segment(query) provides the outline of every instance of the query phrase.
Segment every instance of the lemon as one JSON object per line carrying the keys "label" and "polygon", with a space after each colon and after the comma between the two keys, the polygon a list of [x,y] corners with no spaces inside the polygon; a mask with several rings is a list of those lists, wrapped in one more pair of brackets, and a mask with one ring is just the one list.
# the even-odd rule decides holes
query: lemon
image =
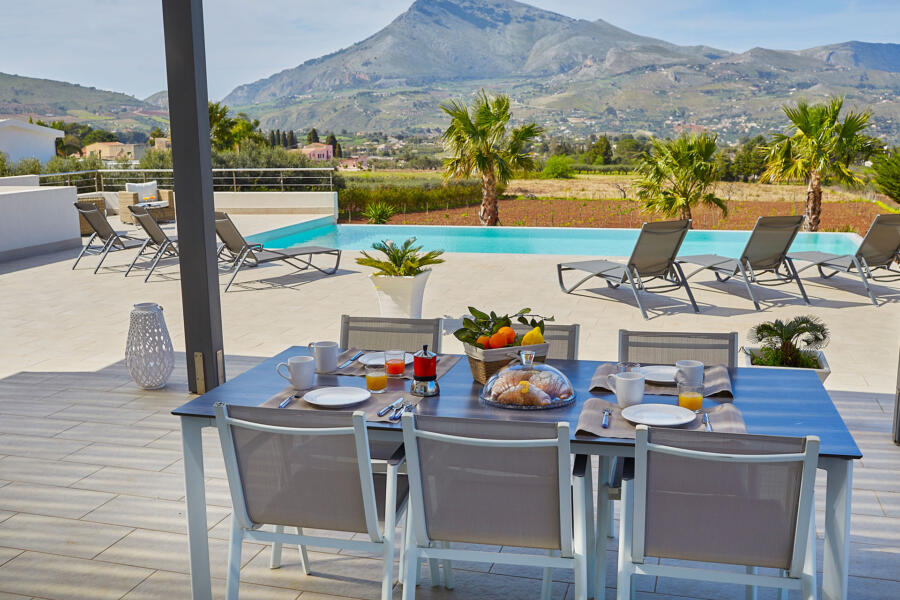
{"label": "lemon", "polygon": [[523,346],[527,345],[531,345],[544,343],[543,335],[539,327],[535,327],[535,328],[525,334],[524,335],[521,342]]}

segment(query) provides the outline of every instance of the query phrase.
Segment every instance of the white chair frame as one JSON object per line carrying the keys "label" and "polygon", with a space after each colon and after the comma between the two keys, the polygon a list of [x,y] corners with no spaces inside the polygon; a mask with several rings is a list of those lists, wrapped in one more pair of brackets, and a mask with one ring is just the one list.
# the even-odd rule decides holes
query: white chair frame
{"label": "white chair frame", "polygon": [[[365,414],[361,411],[354,411],[352,427],[302,428],[273,426],[236,419],[228,416],[227,405],[217,402],[214,407],[233,507],[226,588],[226,600],[238,600],[242,544],[244,539],[274,544],[269,568],[280,568],[281,543],[297,544],[300,548],[300,562],[304,574],[310,574],[305,545],[352,550],[381,554],[383,563],[381,600],[391,600],[393,583],[394,532],[398,517],[402,520],[408,505],[408,499],[397,509],[397,478],[402,459],[388,461],[385,504],[384,529],[380,531],[370,457]],[[355,439],[365,519],[369,540],[353,540],[303,534],[302,528],[296,527],[296,534],[284,533],[284,526],[275,526],[274,532],[259,529],[262,524],[252,522],[248,514],[231,430],[232,426],[285,435],[354,435]],[[401,547],[401,565],[404,557]]]}
{"label": "white chair frame", "polygon": [[[593,493],[585,488],[585,470],[591,468],[585,456],[578,456],[570,478],[570,436],[568,423],[557,423],[557,439],[504,440],[466,437],[416,430],[414,414],[406,413],[402,418],[404,445],[406,449],[410,492],[409,522],[405,534],[405,561],[402,600],[414,600],[418,561],[422,558],[442,560],[446,587],[452,590],[453,584],[450,562],[456,560],[543,567],[542,600],[550,599],[552,568],[572,568],[575,573],[576,600],[587,600],[587,559],[589,540],[586,515],[586,493]],[[516,448],[556,447],[558,451],[558,470],[561,548],[557,557],[551,549],[544,555],[515,554],[451,548],[448,542],[430,540],[427,535],[421,473],[418,451],[418,438],[423,438],[470,446]]]}
{"label": "white chair frame", "polygon": [[[630,600],[633,596],[632,575],[640,575],[698,580],[747,586],[746,597],[755,600],[757,586],[773,587],[781,589],[781,599],[786,600],[788,589],[800,590],[803,600],[817,600],[816,567],[814,487],[818,457],[819,437],[807,435],[804,453],[748,455],[704,452],[649,443],[647,426],[638,425],[636,435],[634,480],[623,481],[618,566],[617,600]],[[782,572],[782,576],[758,574],[756,566],[748,565],[745,573],[704,568],[644,563],[644,547],[645,535],[647,472],[647,456],[650,449],[656,452],[711,461],[742,463],[788,462],[802,462],[801,482],[790,569]]]}

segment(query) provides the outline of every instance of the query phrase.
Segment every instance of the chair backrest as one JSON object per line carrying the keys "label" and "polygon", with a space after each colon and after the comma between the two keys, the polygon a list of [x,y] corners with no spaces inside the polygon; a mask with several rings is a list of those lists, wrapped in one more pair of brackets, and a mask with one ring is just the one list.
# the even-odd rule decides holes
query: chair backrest
{"label": "chair backrest", "polygon": [[129,204],[128,209],[154,244],[161,245],[167,242],[171,243],[165,232],[161,229],[156,221],[144,207],[137,207]]}
{"label": "chair backrest", "polygon": [[619,362],[635,362],[643,364],[672,365],[679,360],[698,360],[707,365],[720,364],[733,368],[737,366],[738,342],[738,332],[722,333],[690,332],[666,332],[619,330]]}
{"label": "chair backrest", "polygon": [[268,524],[368,533],[373,542],[380,540],[376,502],[364,413],[297,410],[235,406],[216,403],[215,411],[235,515],[245,529]]}
{"label": "chair backrest", "polygon": [[900,251],[900,214],[878,214],[875,218],[859,247],[857,255],[865,260],[870,267],[883,266],[889,266],[895,259]]}
{"label": "chair backrest", "polygon": [[[555,359],[560,359],[577,360],[578,356],[578,351],[580,328],[579,324],[574,324],[568,325],[552,323],[545,323],[544,336],[545,342],[549,343],[549,347],[548,358]],[[523,334],[532,329],[530,326],[523,325],[520,323],[514,323],[512,327],[519,334]]]}
{"label": "chair backrest", "polygon": [[759,217],[741,255],[740,259],[744,264],[748,264],[756,270],[774,269],[782,263],[805,218],[801,216],[777,216]]}
{"label": "chair backrest", "polygon": [[570,464],[569,426],[565,423],[515,422],[420,416],[405,413],[402,419],[410,487],[411,509],[418,543],[423,546],[432,540],[561,550],[563,556],[572,557],[572,506]]}
{"label": "chair backrest", "polygon": [[642,277],[667,276],[690,227],[691,219],[685,220],[663,221],[643,224],[640,233],[628,262],[628,267],[636,271]]}
{"label": "chair backrest", "polygon": [[95,204],[84,202],[74,202],[76,209],[83,217],[101,240],[105,241],[117,236],[116,232],[109,223],[105,215],[100,212]]}
{"label": "chair backrest", "polygon": [[237,255],[241,254],[249,245],[231,220],[227,213],[215,211],[215,222],[216,232],[218,236],[232,254]]}
{"label": "chair backrest", "polygon": [[819,441],[814,437],[784,437],[721,433],[639,426],[636,434],[632,554],[636,562],[643,562],[645,556],[785,569],[797,578],[802,570],[810,524]]}
{"label": "chair backrest", "polygon": [[354,348],[372,350],[389,350],[394,349],[415,352],[427,343],[430,350],[436,353],[441,352],[442,332],[442,318],[426,319],[392,318],[384,317],[359,317],[342,315],[341,321],[340,344],[342,348]]}

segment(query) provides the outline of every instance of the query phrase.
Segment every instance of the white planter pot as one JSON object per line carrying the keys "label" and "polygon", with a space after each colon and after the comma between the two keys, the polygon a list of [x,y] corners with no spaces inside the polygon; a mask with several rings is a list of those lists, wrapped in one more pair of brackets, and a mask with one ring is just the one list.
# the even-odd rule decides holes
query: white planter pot
{"label": "white planter pot", "polygon": [[135,304],[130,316],[130,325],[127,338],[125,364],[135,382],[144,389],[156,389],[164,387],[174,368],[174,354],[171,339],[163,316],[162,307],[154,303]]}
{"label": "white planter pot", "polygon": [[[820,349],[814,352],[818,358],[819,368],[813,370],[818,376],[823,384],[830,374],[831,371],[824,354]],[[751,355],[756,356],[759,351],[759,347],[744,348],[745,351],[740,353],[741,357],[741,366],[747,366],[780,369],[792,369],[795,367],[764,367],[761,365],[753,365],[751,362]]]}
{"label": "white planter pot", "polygon": [[369,276],[376,290],[381,316],[390,317],[421,318],[424,292],[426,283],[431,271],[428,269],[417,275],[405,277],[391,276]]}

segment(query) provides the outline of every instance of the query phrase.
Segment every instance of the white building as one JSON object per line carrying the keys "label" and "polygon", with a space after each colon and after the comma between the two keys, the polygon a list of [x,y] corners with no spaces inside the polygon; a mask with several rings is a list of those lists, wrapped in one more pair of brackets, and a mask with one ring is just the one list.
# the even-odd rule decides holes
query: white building
{"label": "white building", "polygon": [[6,154],[8,159],[14,162],[26,158],[36,158],[42,162],[46,162],[56,155],[55,140],[64,136],[63,132],[59,130],[12,119],[0,119],[0,152]]}

